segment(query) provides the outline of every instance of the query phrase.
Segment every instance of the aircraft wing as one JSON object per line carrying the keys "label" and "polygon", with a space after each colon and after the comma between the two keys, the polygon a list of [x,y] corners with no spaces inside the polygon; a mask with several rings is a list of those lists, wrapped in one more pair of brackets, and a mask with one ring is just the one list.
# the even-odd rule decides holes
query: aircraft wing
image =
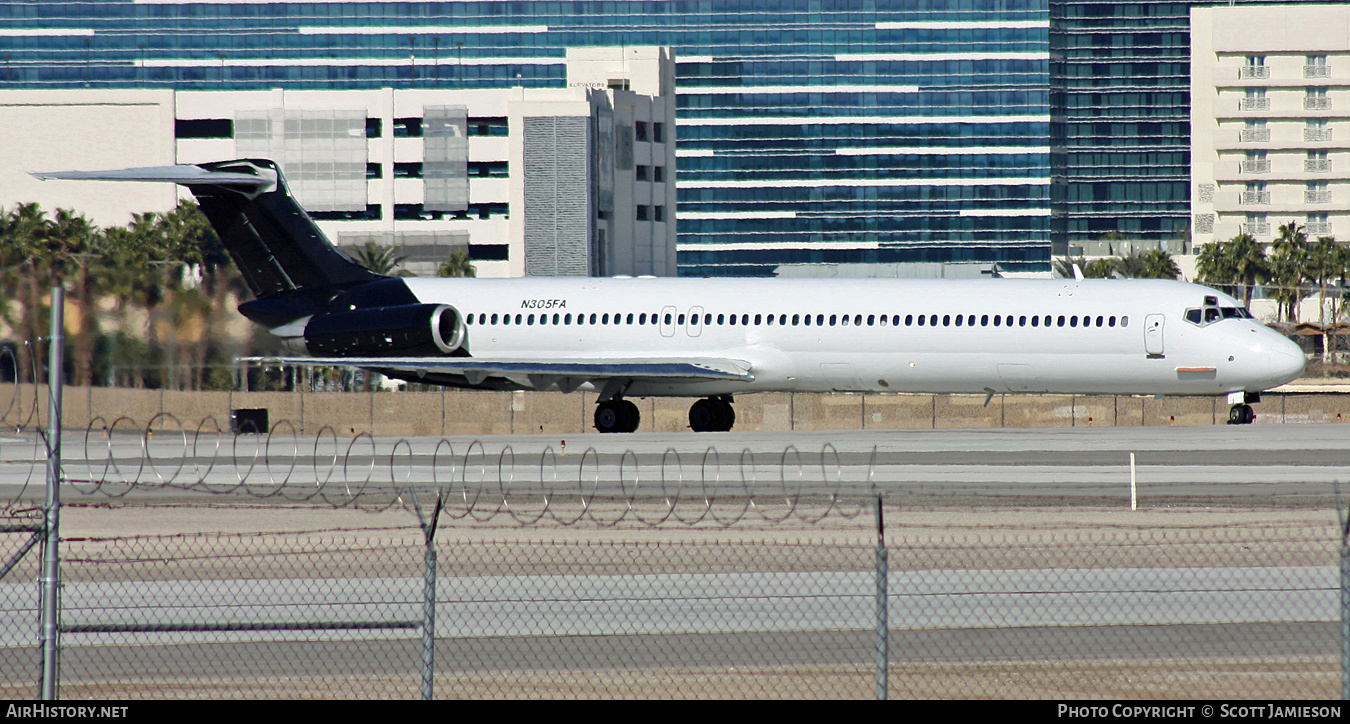
{"label": "aircraft wing", "polygon": [[754,381],[749,362],[720,358],[676,358],[552,359],[489,359],[469,357],[249,357],[241,361],[317,366],[349,366],[412,373],[434,373],[464,375],[470,385],[478,385],[489,378],[505,378],[537,390],[544,390],[556,385],[562,392],[570,392],[586,382],[601,382],[613,379],[641,379],[675,383],[709,381]]}

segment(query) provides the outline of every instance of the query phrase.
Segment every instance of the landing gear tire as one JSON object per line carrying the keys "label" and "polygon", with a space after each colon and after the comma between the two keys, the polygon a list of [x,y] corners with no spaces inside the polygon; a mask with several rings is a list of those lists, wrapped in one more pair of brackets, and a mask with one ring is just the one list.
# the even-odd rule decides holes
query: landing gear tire
{"label": "landing gear tire", "polygon": [[1231,425],[1250,424],[1254,422],[1256,416],[1251,406],[1247,404],[1239,404],[1231,406],[1229,418],[1227,424]]}
{"label": "landing gear tire", "polygon": [[640,423],[640,414],[636,405],[630,401],[620,399],[600,403],[596,410],[594,417],[594,423],[597,430],[602,433],[611,433],[632,432],[636,431]]}
{"label": "landing gear tire", "polygon": [[728,431],[733,427],[735,420],[734,409],[729,401],[718,399],[704,399],[696,402],[691,406],[689,414],[689,422],[691,429],[697,432],[723,432]]}

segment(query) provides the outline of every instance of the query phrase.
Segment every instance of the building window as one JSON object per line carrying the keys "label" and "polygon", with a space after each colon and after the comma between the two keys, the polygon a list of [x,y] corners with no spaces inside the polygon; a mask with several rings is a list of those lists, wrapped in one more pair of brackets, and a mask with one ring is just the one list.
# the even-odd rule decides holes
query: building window
{"label": "building window", "polygon": [[382,216],[381,206],[377,204],[368,204],[364,210],[332,211],[309,211],[308,215],[315,220],[380,220]]}
{"label": "building window", "polygon": [[234,138],[233,121],[230,119],[177,119],[175,123],[175,137],[180,139],[201,138]]}
{"label": "building window", "polygon": [[1262,79],[1269,78],[1269,68],[1265,66],[1265,56],[1251,55],[1246,57],[1246,61],[1240,72],[1240,78],[1247,79]]}
{"label": "building window", "polygon": [[1304,141],[1332,141],[1332,130],[1328,125],[1328,121],[1323,119],[1306,120],[1304,135]]}
{"label": "building window", "polygon": [[637,141],[648,141],[649,137],[648,122],[642,121],[635,121],[635,135]]}
{"label": "building window", "polygon": [[395,138],[404,137],[422,137],[422,118],[395,118],[393,125],[393,134]]}
{"label": "building window", "polygon": [[1270,163],[1266,151],[1248,151],[1241,165],[1241,172],[1251,174],[1264,174],[1270,172]]}
{"label": "building window", "polygon": [[1331,166],[1328,152],[1324,150],[1307,151],[1307,157],[1305,160],[1305,172],[1312,173],[1327,173],[1331,171]]}
{"label": "building window", "polygon": [[652,180],[655,182],[665,182],[665,168],[662,166],[655,166],[653,169],[653,176]]}
{"label": "building window", "polygon": [[658,206],[653,206],[653,220],[659,222],[665,221],[664,206]]}
{"label": "building window", "polygon": [[665,134],[665,124],[660,122],[653,123],[652,141],[658,143],[663,143]]}
{"label": "building window", "polygon": [[469,177],[488,178],[509,178],[509,162],[505,161],[470,161],[467,165],[467,173]]}
{"label": "building window", "polygon": [[1327,62],[1327,55],[1310,55],[1306,57],[1304,69],[1304,78],[1309,79],[1331,78],[1331,69]]}
{"label": "building window", "polygon": [[1325,204],[1330,203],[1330,193],[1327,181],[1313,181],[1307,183],[1307,187],[1305,191],[1305,203],[1314,204]]}
{"label": "building window", "polygon": [[1270,235],[1270,226],[1265,213],[1252,213],[1246,215],[1246,221],[1243,231],[1255,237]]}
{"label": "building window", "polygon": [[1329,236],[1333,236],[1332,227],[1327,213],[1309,213],[1307,217],[1305,228],[1308,235],[1314,237]]}
{"label": "building window", "polygon": [[649,173],[648,171],[649,167],[645,165],[635,165],[635,178],[639,181],[648,181]]}
{"label": "building window", "polygon": [[1248,120],[1241,132],[1240,140],[1243,142],[1270,142],[1270,133],[1265,120]]}
{"label": "building window", "polygon": [[1270,194],[1264,182],[1248,182],[1242,194],[1241,202],[1245,205],[1266,205],[1270,204]]}
{"label": "building window", "polygon": [[467,132],[469,136],[497,136],[504,137],[509,135],[508,119],[504,117],[472,117],[467,119]]}
{"label": "building window", "polygon": [[649,207],[645,205],[638,205],[636,208],[636,220],[640,221],[644,221],[648,220],[649,212]]}
{"label": "building window", "polygon": [[1304,109],[1317,111],[1324,110],[1329,110],[1331,107],[1330,99],[1327,95],[1327,90],[1324,86],[1317,88],[1309,88],[1305,90]]}
{"label": "building window", "polygon": [[1241,99],[1239,109],[1245,111],[1265,111],[1270,109],[1269,100],[1266,96],[1266,90],[1263,88],[1248,88],[1245,93],[1245,97]]}

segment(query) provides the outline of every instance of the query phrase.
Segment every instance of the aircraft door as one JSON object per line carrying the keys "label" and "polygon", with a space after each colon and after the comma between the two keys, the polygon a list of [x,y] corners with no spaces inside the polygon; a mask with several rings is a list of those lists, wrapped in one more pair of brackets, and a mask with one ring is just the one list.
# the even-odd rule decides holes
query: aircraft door
{"label": "aircraft door", "polygon": [[1145,318],[1144,341],[1146,354],[1150,357],[1164,357],[1164,314],[1150,314]]}
{"label": "aircraft door", "polygon": [[839,391],[857,391],[863,389],[858,377],[852,365],[848,363],[821,363],[820,368],[822,374],[832,390]]}
{"label": "aircraft door", "polygon": [[701,334],[704,310],[701,306],[695,306],[690,308],[689,313],[689,318],[686,329],[689,337],[699,337]]}
{"label": "aircraft door", "polygon": [[659,326],[661,335],[665,337],[673,337],[675,332],[677,309],[673,306],[667,306],[662,309],[659,319]]}

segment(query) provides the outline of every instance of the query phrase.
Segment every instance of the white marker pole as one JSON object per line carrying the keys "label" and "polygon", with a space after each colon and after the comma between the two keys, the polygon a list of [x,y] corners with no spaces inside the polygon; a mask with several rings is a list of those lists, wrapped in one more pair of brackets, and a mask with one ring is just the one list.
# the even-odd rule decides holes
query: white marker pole
{"label": "white marker pole", "polygon": [[1135,454],[1130,452],[1130,471],[1131,505],[1131,511],[1137,511],[1137,498],[1136,475]]}

